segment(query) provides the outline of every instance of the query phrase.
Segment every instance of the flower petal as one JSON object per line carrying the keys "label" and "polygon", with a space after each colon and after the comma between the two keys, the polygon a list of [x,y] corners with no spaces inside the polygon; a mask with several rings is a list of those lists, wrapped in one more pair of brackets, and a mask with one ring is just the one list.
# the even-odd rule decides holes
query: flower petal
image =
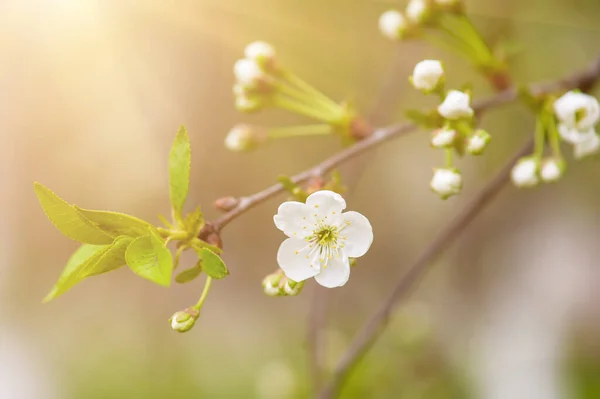
{"label": "flower petal", "polygon": [[303,281],[318,274],[320,270],[320,266],[315,254],[310,253],[312,248],[308,248],[308,243],[304,240],[297,238],[288,238],[280,246],[277,255],[277,262],[288,278],[297,282]]}
{"label": "flower petal", "polygon": [[315,276],[315,280],[321,285],[328,288],[331,288],[343,286],[348,281],[350,274],[350,268],[348,256],[342,251],[340,251],[339,256],[329,260],[327,266],[321,266],[321,272]]}
{"label": "flower petal", "polygon": [[337,219],[341,213],[346,207],[346,203],[344,199],[340,194],[327,190],[321,190],[312,194],[307,198],[306,203],[314,216],[321,221],[326,218],[331,223],[333,223],[333,219]]}
{"label": "flower petal", "polygon": [[362,256],[368,251],[373,241],[373,234],[372,227],[368,219],[360,213],[352,211],[342,213],[340,235],[344,245],[343,250],[346,252],[347,256],[355,258]]}
{"label": "flower petal", "polygon": [[311,234],[314,229],[315,220],[310,208],[307,205],[300,202],[293,201],[289,201],[281,204],[278,209],[278,213],[274,217],[274,222],[277,228],[284,232],[289,237],[293,237],[304,238]]}

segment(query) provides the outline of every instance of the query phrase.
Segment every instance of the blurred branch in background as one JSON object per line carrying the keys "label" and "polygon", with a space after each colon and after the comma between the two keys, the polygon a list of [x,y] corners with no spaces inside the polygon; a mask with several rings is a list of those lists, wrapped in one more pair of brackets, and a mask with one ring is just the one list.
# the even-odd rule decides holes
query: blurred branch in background
{"label": "blurred branch in background", "polygon": [[[513,165],[522,157],[531,151],[534,138],[530,138],[527,142],[502,168],[448,225],[444,227],[399,280],[389,298],[385,301],[380,309],[369,319],[342,356],[334,371],[333,377],[319,394],[317,399],[330,399],[336,396],[347,375],[366,353],[382,332],[387,324],[391,313],[401,300],[428,270],[428,266],[452,243],[469,224],[501,190],[509,180]],[[532,91],[537,94],[546,93],[561,89],[565,90],[578,89],[588,92],[600,77],[600,57],[598,57],[587,69],[552,83],[532,87]],[[478,113],[516,98],[516,93],[515,89],[509,89],[492,98],[480,102],[476,108]]]}

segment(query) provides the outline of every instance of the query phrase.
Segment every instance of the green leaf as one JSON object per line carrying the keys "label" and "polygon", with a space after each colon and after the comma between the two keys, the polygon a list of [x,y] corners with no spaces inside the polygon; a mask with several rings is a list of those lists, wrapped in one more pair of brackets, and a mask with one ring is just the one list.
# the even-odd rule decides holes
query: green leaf
{"label": "green leaf", "polygon": [[197,207],[194,211],[189,213],[186,217],[184,221],[185,230],[190,233],[191,236],[197,236],[202,228],[203,228],[205,223],[204,219],[203,214],[200,207]]}
{"label": "green leaf", "polygon": [[138,218],[126,214],[114,212],[82,209],[74,205],[75,209],[88,219],[94,223],[102,230],[114,236],[123,235],[132,237],[136,237],[147,234],[152,225]]}
{"label": "green leaf", "polygon": [[113,243],[109,245],[93,245],[85,244],[79,247],[71,257],[64,269],[58,281],[50,293],[44,298],[43,302],[47,302],[61,295],[85,278],[105,273],[116,269],[125,265],[125,251],[133,238],[121,236],[114,239]]}
{"label": "green leaf", "polygon": [[190,282],[197,278],[201,273],[202,272],[202,268],[200,262],[198,262],[195,266],[180,273],[175,277],[175,281],[178,283],[182,284]]}
{"label": "green leaf", "polygon": [[46,187],[36,182],[34,186],[36,194],[47,216],[55,226],[66,236],[72,239],[83,243],[100,245],[113,243],[114,237],[103,231],[91,221],[83,215],[75,208],[56,195],[56,194]]}
{"label": "green leaf", "polygon": [[173,261],[170,251],[165,247],[164,242],[152,229],[148,235],[138,237],[133,240],[127,249],[125,256],[127,264],[132,271],[140,276],[158,284],[166,287],[170,286],[173,268]]}
{"label": "green leaf", "polygon": [[210,277],[217,279],[221,279],[227,276],[229,273],[226,266],[221,257],[216,254],[212,251],[207,248],[193,248],[195,249],[201,263],[202,271]]}
{"label": "green leaf", "polygon": [[177,215],[181,215],[182,210],[188,194],[189,186],[191,163],[191,148],[188,135],[186,128],[181,126],[176,136],[170,152],[169,159],[170,191],[171,204]]}

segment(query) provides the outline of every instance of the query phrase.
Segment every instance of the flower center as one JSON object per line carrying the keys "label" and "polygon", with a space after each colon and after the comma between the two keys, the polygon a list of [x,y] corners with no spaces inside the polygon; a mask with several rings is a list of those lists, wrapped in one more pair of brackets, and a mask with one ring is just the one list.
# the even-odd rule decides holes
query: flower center
{"label": "flower center", "polygon": [[333,226],[323,226],[313,232],[314,239],[319,246],[331,246],[336,244],[338,237],[338,231],[337,227]]}

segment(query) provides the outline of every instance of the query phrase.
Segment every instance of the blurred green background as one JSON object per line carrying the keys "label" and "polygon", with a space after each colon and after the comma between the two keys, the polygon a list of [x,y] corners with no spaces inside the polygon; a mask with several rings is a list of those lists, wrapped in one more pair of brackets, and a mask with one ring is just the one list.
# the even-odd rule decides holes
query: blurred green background
{"label": "blurred green background", "polygon": [[[455,87],[472,80],[476,98],[491,93],[483,80],[461,59],[417,42],[393,44],[379,36],[376,19],[385,10],[405,3],[385,0],[102,0],[6,0],[0,3],[0,156],[2,236],[0,258],[0,399],[309,398],[306,353],[306,322],[315,285],[311,282],[298,298],[271,298],[262,294],[261,279],[276,269],[275,251],[283,238],[271,220],[283,196],[265,203],[226,228],[223,238],[231,276],[215,284],[195,329],[185,335],[172,332],[167,321],[172,313],[196,302],[202,286],[197,283],[164,289],[136,277],[126,269],[88,280],[51,304],[40,305],[76,245],[58,233],[44,216],[31,186],[37,180],[78,206],[127,212],[157,223],[156,214],[168,212],[167,154],[178,125],[187,124],[193,145],[192,190],[188,204],[202,204],[209,219],[218,215],[211,204],[218,196],[251,194],[273,183],[279,173],[292,174],[313,165],[342,147],[336,138],[297,139],[278,142],[248,154],[229,154],[222,145],[228,129],[240,121],[275,126],[303,121],[286,113],[270,111],[256,116],[239,115],[233,108],[232,66],[246,44],[258,38],[274,44],[283,63],[335,99],[351,99],[368,115],[394,64],[393,90],[376,112],[382,123],[402,119],[402,109],[432,106],[431,100],[412,89],[406,80],[416,62],[431,56],[445,61],[448,84]],[[435,269],[394,316],[391,326],[346,384],[342,398],[466,398],[505,399],[600,398],[599,243],[598,161],[572,162],[561,183],[523,192],[509,186],[435,265]],[[340,169],[347,184],[349,207],[370,217],[376,240],[344,288],[328,291],[325,365],[330,369],[359,326],[386,298],[397,278],[438,230],[522,143],[533,128],[533,117],[517,104],[488,113],[482,124],[495,138],[485,157],[461,160],[466,185],[461,197],[443,202],[429,192],[430,171],[444,160],[429,148],[427,131],[397,139]],[[585,66],[600,50],[600,3],[596,0],[472,0],[466,5],[475,23],[491,41],[520,41],[524,49],[512,59],[511,71],[517,82],[548,80]]]}

